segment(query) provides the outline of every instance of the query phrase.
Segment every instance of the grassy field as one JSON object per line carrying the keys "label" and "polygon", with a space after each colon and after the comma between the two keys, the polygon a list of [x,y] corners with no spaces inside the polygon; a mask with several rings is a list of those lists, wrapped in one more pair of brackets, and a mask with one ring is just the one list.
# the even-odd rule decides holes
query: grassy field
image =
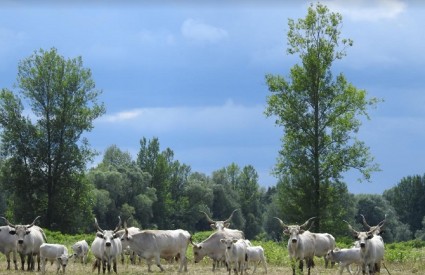
{"label": "grassy field", "polygon": [[[385,259],[384,263],[388,271],[383,267],[380,274],[402,275],[411,274],[425,275],[425,242],[413,241],[401,243],[386,244],[385,253]],[[253,245],[262,245],[265,251],[268,263],[268,274],[274,275],[281,274],[279,275],[292,274],[292,272],[286,248],[286,244],[269,241],[265,242],[252,241]],[[129,264],[128,260],[124,264],[118,263],[118,274],[126,275],[145,274],[178,274],[178,264],[170,264],[162,263],[167,272],[161,273],[156,265],[152,265],[153,273],[148,273],[146,262],[142,261],[140,264],[134,265]],[[203,262],[195,264],[193,261],[192,249],[190,245],[187,252],[188,262],[188,272],[182,274],[228,274],[224,266],[214,273],[212,271],[212,263],[210,259],[204,258]],[[47,232],[47,237],[50,243],[60,243],[66,245],[71,253],[70,246],[78,240],[85,239],[90,245],[95,235],[89,235],[69,236],[53,232]],[[66,274],[74,274],[78,275],[97,274],[97,271],[92,271],[93,256],[89,253],[89,262],[86,266],[71,260],[66,270]],[[331,269],[325,269],[323,259],[315,258],[316,267],[312,269],[311,274],[319,274],[323,275],[338,274],[338,266]],[[41,272],[34,272],[30,273],[25,271],[6,270],[6,261],[5,256],[1,253],[0,260],[0,275],[13,274],[41,274]],[[194,235],[195,242],[198,242],[210,234],[209,232],[202,232]],[[48,266],[46,274],[56,274],[56,266],[48,264]],[[260,264],[257,268],[256,274],[265,274],[263,267]],[[349,245],[342,243],[338,243],[337,247],[348,247]],[[252,275],[252,268],[247,273]],[[343,274],[349,274],[345,270]],[[305,270],[303,274],[308,274]]]}

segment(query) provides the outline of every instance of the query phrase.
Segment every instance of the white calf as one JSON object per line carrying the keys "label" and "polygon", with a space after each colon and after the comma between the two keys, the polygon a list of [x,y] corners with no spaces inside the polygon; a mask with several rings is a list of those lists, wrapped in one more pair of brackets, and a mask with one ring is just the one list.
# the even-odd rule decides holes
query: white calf
{"label": "white calf", "polygon": [[246,259],[245,257],[246,262],[254,262],[254,268],[253,273],[255,273],[258,264],[260,261],[263,265],[265,270],[265,273],[267,273],[267,265],[264,253],[264,249],[260,246],[248,246],[246,249]]}
{"label": "white calf", "polygon": [[73,255],[69,256],[67,248],[63,245],[59,244],[51,244],[45,243],[40,246],[40,252],[41,266],[42,274],[45,274],[46,265],[47,261],[50,261],[52,265],[54,261],[55,263],[56,261],[57,269],[57,274],[62,266],[63,273],[65,273],[65,269],[68,262],[68,259],[72,257]]}
{"label": "white calf", "polygon": [[247,244],[244,239],[235,240],[237,239],[227,238],[225,239],[221,239],[220,242],[224,244],[225,248],[225,257],[229,272],[229,275],[231,274],[232,265],[234,270],[235,274],[241,273],[241,275],[242,275],[245,267],[245,261]]}
{"label": "white calf", "polygon": [[71,247],[74,253],[74,257],[75,261],[80,258],[81,259],[81,263],[87,264],[87,257],[89,248],[88,243],[84,240],[76,242],[76,243]]}
{"label": "white calf", "polygon": [[[353,274],[349,267],[352,264],[362,265],[362,259],[359,247],[355,247],[353,248],[337,249],[331,250],[327,253],[326,258],[331,261],[334,262],[338,262],[340,267],[339,270],[339,274],[343,274],[343,269],[346,268],[348,272],[352,275]],[[354,273],[356,274],[361,270],[359,269],[358,268],[358,272]]]}

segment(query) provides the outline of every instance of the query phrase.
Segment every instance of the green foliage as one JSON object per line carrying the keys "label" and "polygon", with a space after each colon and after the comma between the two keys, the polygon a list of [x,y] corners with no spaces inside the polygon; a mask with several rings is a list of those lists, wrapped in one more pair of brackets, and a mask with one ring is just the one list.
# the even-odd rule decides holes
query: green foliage
{"label": "green foliage", "polygon": [[266,116],[276,118],[275,123],[283,127],[285,131],[282,141],[282,147],[275,170],[280,179],[281,209],[289,209],[290,220],[305,220],[313,216],[317,217],[315,223],[318,230],[323,230],[327,227],[331,228],[333,224],[321,225],[322,221],[342,218],[349,213],[339,206],[338,196],[347,197],[346,187],[340,182],[343,173],[351,169],[359,170],[365,179],[369,179],[371,172],[378,170],[378,166],[374,163],[367,146],[356,138],[361,122],[359,116],[368,116],[367,109],[376,105],[377,99],[367,99],[366,91],[357,89],[341,74],[334,78],[331,70],[333,62],[345,56],[346,47],[353,45],[351,40],[340,38],[340,29],[342,25],[342,18],[340,14],[330,12],[326,6],[319,3],[310,5],[306,18],[295,21],[290,19],[288,23],[288,54],[299,54],[301,63],[292,67],[288,78],[266,74],[266,80],[271,94],[267,99],[268,106],[265,111]]}
{"label": "green foliage", "polygon": [[[80,229],[74,227],[75,221],[85,221],[84,217],[90,217],[90,187],[83,178],[87,162],[92,159],[95,153],[89,147],[88,140],[81,137],[83,133],[92,130],[94,120],[105,112],[104,106],[96,101],[101,91],[96,89],[89,69],[83,67],[82,58],[66,59],[58,54],[55,48],[48,51],[40,50],[20,62],[18,66],[17,86],[20,91],[15,93],[3,88],[0,94],[0,118],[2,145],[2,155],[6,157],[2,167],[3,179],[2,185],[15,201],[22,201],[26,203],[13,205],[13,215],[15,220],[31,220],[36,216],[41,215],[43,224],[53,228],[70,232],[75,232]],[[24,106],[29,106],[31,116],[24,116]],[[64,218],[63,213],[68,213]]]}

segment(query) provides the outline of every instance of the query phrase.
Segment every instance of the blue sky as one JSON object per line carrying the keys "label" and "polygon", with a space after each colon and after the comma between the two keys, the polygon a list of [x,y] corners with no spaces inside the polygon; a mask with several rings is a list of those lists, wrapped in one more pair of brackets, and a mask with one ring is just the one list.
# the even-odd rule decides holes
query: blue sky
{"label": "blue sky", "polygon": [[[113,143],[136,158],[140,139],[158,137],[162,149],[169,147],[175,152],[175,159],[191,166],[193,171],[209,174],[234,162],[240,166],[253,165],[260,176],[259,181],[262,186],[275,186],[276,180],[270,173],[276,161],[283,129],[275,126],[273,119],[263,116],[268,90],[264,76],[270,73],[286,76],[298,58],[286,55],[287,18],[297,19],[305,16],[309,1],[228,1],[177,1],[168,1],[155,4],[145,1],[93,1],[88,4],[83,1],[41,2],[21,4],[14,1],[2,1],[0,11],[0,87],[12,89],[16,79],[18,62],[39,49],[57,48],[59,53],[67,58],[82,56],[85,67],[91,68],[97,88],[104,90],[100,100],[106,104],[107,113],[95,122],[95,129],[87,135],[92,146],[101,153]],[[378,97],[385,100],[370,112],[371,120],[363,122],[358,138],[366,142],[383,171],[373,174],[371,182],[357,182],[357,172],[346,173],[346,181],[351,193],[380,193],[394,186],[404,177],[425,173],[423,157],[425,136],[425,59],[424,48],[425,4],[413,1],[391,0],[335,0],[322,2],[343,16],[342,36],[354,39],[354,46],[347,50],[348,56],[334,64],[334,74],[341,72],[358,88],[367,90],[370,97]]]}

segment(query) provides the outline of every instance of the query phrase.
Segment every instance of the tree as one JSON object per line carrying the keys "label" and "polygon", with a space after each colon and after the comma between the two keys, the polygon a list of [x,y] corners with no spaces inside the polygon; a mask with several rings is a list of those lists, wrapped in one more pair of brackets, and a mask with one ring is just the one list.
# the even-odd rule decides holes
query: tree
{"label": "tree", "polygon": [[333,184],[341,181],[343,173],[351,169],[356,169],[361,173],[364,179],[369,179],[372,172],[378,170],[378,166],[374,163],[368,147],[355,136],[361,124],[359,116],[364,116],[369,119],[368,108],[376,105],[379,100],[374,98],[368,100],[366,91],[357,89],[341,74],[334,78],[332,74],[332,65],[334,61],[341,59],[346,55],[346,48],[352,45],[351,39],[340,39],[340,30],[342,23],[341,14],[329,12],[327,7],[319,3],[309,7],[306,17],[297,21],[289,18],[288,45],[287,53],[293,55],[298,53],[301,63],[292,67],[288,78],[276,75],[266,75],[266,80],[271,94],[267,99],[268,105],[264,113],[269,117],[276,118],[275,124],[283,127],[285,131],[282,141],[282,146],[275,169],[275,173],[289,183],[288,189],[294,184],[301,189],[295,194],[297,203],[304,206],[302,220],[316,215],[316,227],[320,230],[320,220],[326,218],[327,203],[333,199],[329,197],[328,189],[333,188]]}
{"label": "tree", "polygon": [[422,219],[425,215],[425,176],[416,175],[406,177],[401,180],[398,185],[388,190],[384,191],[383,195],[385,199],[389,201],[396,211],[402,222],[408,224],[410,228],[413,232],[422,228]]}
{"label": "tree", "polygon": [[[4,187],[10,191],[16,203],[13,207],[13,214],[17,220],[33,220],[36,215],[43,216],[44,225],[53,229],[72,230],[75,217],[88,214],[90,186],[83,180],[87,162],[93,158],[95,152],[90,149],[88,141],[82,134],[93,129],[93,121],[106,112],[103,104],[98,104],[97,99],[101,91],[96,89],[90,70],[83,67],[82,57],[66,59],[58,54],[56,48],[49,51],[40,50],[19,63],[18,69],[17,84],[21,97],[7,89],[2,90],[0,96],[0,124],[2,128],[2,153],[8,157],[2,173],[9,175]],[[24,117],[24,103],[31,108],[31,115]]]}

